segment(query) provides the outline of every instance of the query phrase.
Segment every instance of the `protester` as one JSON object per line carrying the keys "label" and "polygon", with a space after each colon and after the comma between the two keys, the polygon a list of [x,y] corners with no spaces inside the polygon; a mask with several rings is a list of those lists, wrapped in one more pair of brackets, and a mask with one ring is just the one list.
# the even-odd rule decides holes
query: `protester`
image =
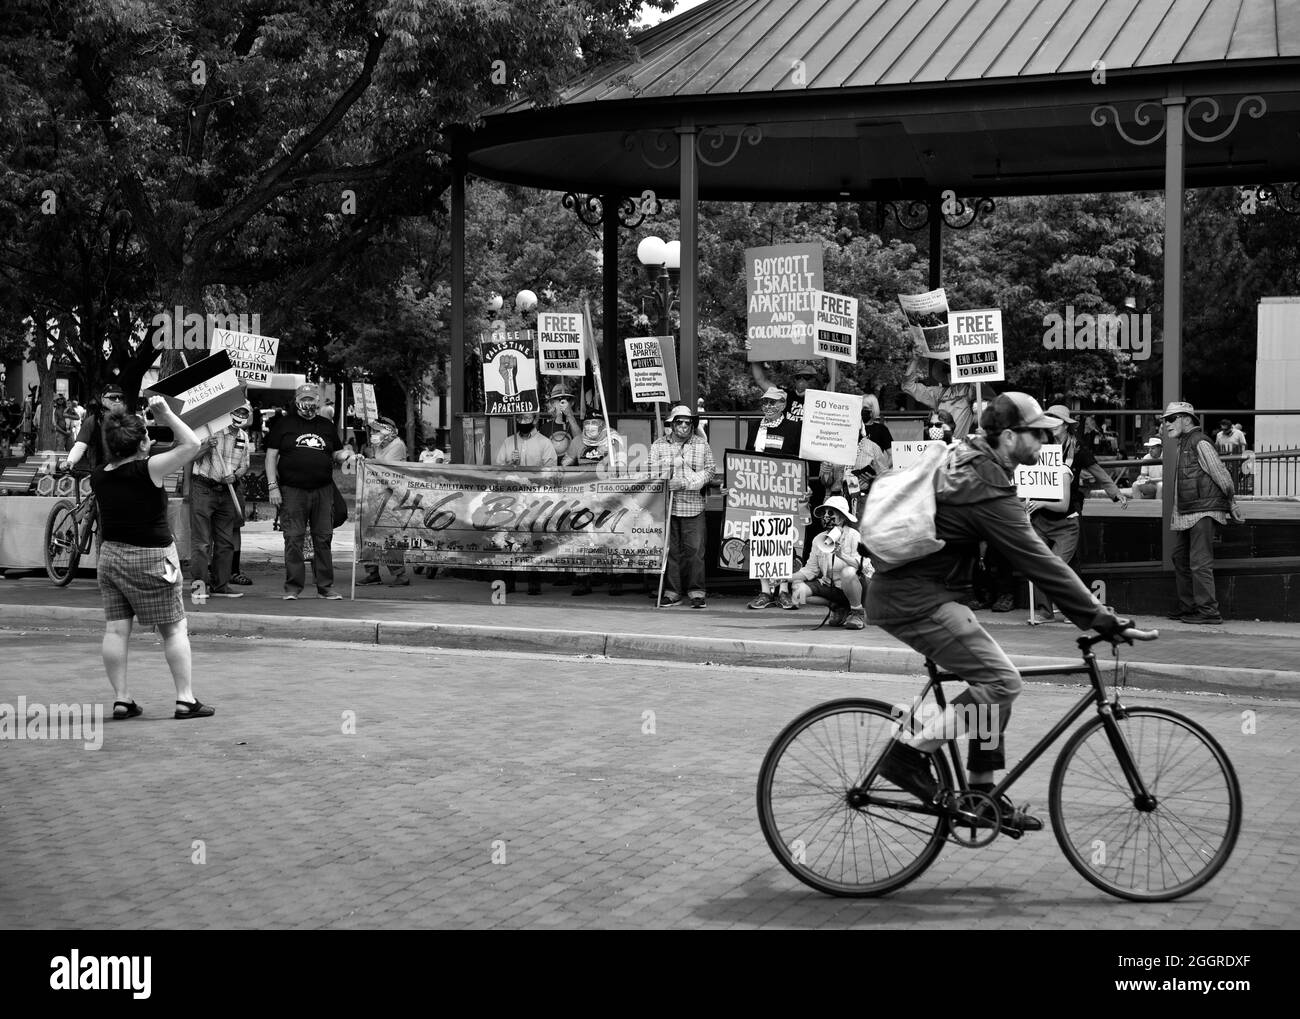
{"label": "protester", "polygon": [[884,422],[878,397],[873,394],[864,395],[862,417],[866,438],[870,439],[882,452],[886,470],[892,469],[892,434]]}
{"label": "protester", "polygon": [[[69,422],[67,398],[60,393],[54,400],[52,411],[52,424],[54,433],[52,440],[55,452],[68,452],[77,433]],[[72,420],[80,422],[74,414]]]}
{"label": "protester", "polygon": [[332,558],[333,508],[333,464],[349,461],[355,454],[342,448],[333,424],[319,416],[320,396],[316,385],[304,384],[296,390],[294,412],[276,417],[266,437],[266,471],[270,502],[281,509],[280,520],[284,536],[285,571],[284,600],[297,600],[305,587],[303,542],[307,529],[311,530],[313,545],[313,574],[319,598],[338,601],[343,596],[333,589],[334,573]]}
{"label": "protester", "polygon": [[61,466],[68,470],[74,469],[85,459],[88,469],[93,470],[107,463],[111,458],[105,441],[104,422],[108,415],[125,413],[127,409],[121,386],[111,382],[103,388],[99,403],[88,412],[82,421],[66,460]]}
{"label": "protester", "polygon": [[[792,452],[797,455],[800,448],[806,391],[815,384],[820,384],[818,370],[811,362],[797,362],[794,368],[793,385],[783,388],[786,396],[785,418],[798,430],[791,433]],[[821,481],[821,462],[805,460],[809,487],[805,502],[812,507],[821,506],[827,493]],[[763,362],[752,362],[751,369],[756,382],[766,391],[772,388],[767,372],[771,365]],[[814,526],[805,527],[804,546],[800,553],[805,562],[809,556],[811,546],[820,525],[814,522]]]}
{"label": "protester", "polygon": [[[234,547],[231,563],[230,584],[242,586],[251,586],[253,581],[241,572],[242,531],[246,518],[246,496],[245,487],[251,479],[246,471],[242,478],[243,484],[234,484],[238,511],[235,518]],[[251,465],[253,442],[246,430],[252,425],[252,409],[248,403],[232,410],[232,426],[237,432],[237,442],[241,444]]]}
{"label": "protester", "polygon": [[437,447],[437,441],[435,436],[429,436],[424,441],[423,448],[420,453],[419,458],[419,463],[434,464],[441,464],[447,462],[447,457],[445,453]]}
{"label": "protester", "polygon": [[[762,417],[757,421],[750,422],[745,448],[762,453],[782,453],[797,457],[801,424],[786,417],[788,393],[772,385],[764,392],[758,404]],[[763,578],[760,582],[760,593],[748,604],[748,609],[759,610],[770,607],[789,609],[797,608],[791,597],[788,583],[777,585]]]}
{"label": "protester", "polygon": [[190,575],[191,582],[213,583],[208,595],[224,598],[240,598],[243,594],[230,590],[237,528],[242,516],[238,502],[233,493],[233,486],[249,469],[249,450],[241,428],[233,424],[205,440],[192,468]]}
{"label": "protester", "polygon": [[[566,464],[597,470],[607,477],[626,476],[628,472],[627,441],[624,436],[608,428],[603,415],[592,407],[584,415],[580,440],[570,446]],[[575,576],[572,596],[585,596],[592,592],[593,575],[588,573]],[[610,575],[610,596],[622,596],[622,580],[616,575]]]}
{"label": "protester", "polygon": [[788,579],[793,587],[793,599],[797,605],[806,603],[809,597],[819,598],[831,606],[830,625],[859,631],[866,625],[863,604],[862,558],[859,548],[861,539],[846,499],[837,495],[829,498],[815,511],[826,528],[813,543],[811,556],[807,564]]}
{"label": "protester", "polygon": [[[929,367],[927,376],[923,355],[915,352],[907,376],[911,380],[902,385],[902,390],[922,405],[931,409],[945,411],[951,416],[955,439],[966,439],[973,427],[974,404],[981,394],[977,384],[965,383],[952,384],[950,366],[946,360],[929,359]],[[990,399],[993,393],[985,387],[985,398]]]}
{"label": "protester", "polygon": [[98,581],[104,604],[106,625],[102,646],[103,663],[114,692],[113,718],[121,720],[142,715],[142,709],[131,695],[128,683],[128,649],[134,619],[158,629],[176,693],[175,719],[189,719],[213,716],[215,709],[198,701],[193,692],[191,652],[182,597],[182,574],[179,555],[167,520],[168,496],[163,487],[166,477],[196,458],[202,448],[195,434],[169,407],[162,397],[153,397],[148,404],[154,418],[171,429],[176,439],[172,450],[150,457],[150,441],[144,421],[138,415],[109,415],[103,425],[110,462],[91,473],[91,484],[98,504],[103,541],[97,563]]}
{"label": "protester", "polygon": [[538,423],[538,431],[549,439],[557,433],[563,433],[568,436],[570,441],[580,433],[581,425],[574,411],[575,399],[572,393],[564,383],[558,383],[552,387],[546,403],[546,414]]}
{"label": "protester", "polygon": [[931,412],[925,424],[923,433],[926,440],[939,441],[950,443],[958,436],[955,419],[947,410],[939,409]]}
{"label": "protester", "polygon": [[1167,435],[1178,444],[1175,460],[1175,496],[1169,524],[1176,541],[1173,557],[1178,605],[1168,618],[1195,624],[1222,624],[1215,588],[1213,544],[1217,528],[1226,525],[1229,519],[1240,523],[1244,518],[1236,502],[1235,488],[1229,473],[1220,460],[1211,441],[1201,429],[1192,404],[1176,400],[1168,405],[1163,416]]}
{"label": "protester", "polygon": [[702,609],[706,606],[705,577],[705,554],[706,534],[703,491],[712,480],[716,469],[710,445],[695,435],[695,420],[691,411],[686,405],[678,405],[671,410],[668,418],[669,432],[650,445],[649,472],[654,477],[668,479],[672,494],[669,542],[664,591],[660,606],[680,605],[684,593],[693,608]]}
{"label": "protester", "polygon": [[[405,443],[400,437],[395,423],[390,417],[380,417],[370,425],[373,438],[373,459],[381,463],[401,463],[407,461],[407,451]],[[382,553],[383,559],[391,574],[390,586],[410,586],[410,580],[405,563],[405,548],[385,548]],[[358,586],[382,583],[378,564],[365,564],[365,576],[356,581]]]}
{"label": "protester", "polygon": [[[537,414],[531,412],[515,415],[516,432],[505,439],[497,450],[495,460],[497,465],[509,467],[557,467],[558,463],[555,448],[550,440],[536,431]],[[541,586],[535,571],[526,571],[528,584],[527,593],[531,596],[541,595]],[[515,585],[513,576],[506,576],[506,593],[513,593]]]}

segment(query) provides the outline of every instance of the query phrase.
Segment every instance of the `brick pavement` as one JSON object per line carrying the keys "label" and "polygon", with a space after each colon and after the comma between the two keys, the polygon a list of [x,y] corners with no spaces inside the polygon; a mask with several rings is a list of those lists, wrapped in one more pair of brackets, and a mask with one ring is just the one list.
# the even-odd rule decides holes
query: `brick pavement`
{"label": "brick pavement", "polygon": [[[752,792],[761,755],[780,727],[805,707],[836,696],[867,693],[893,702],[910,696],[916,684],[896,677],[728,668],[247,639],[195,642],[196,693],[219,707],[214,719],[182,724],[170,719],[170,686],[154,637],[138,633],[132,647],[133,690],[147,716],[109,726],[101,751],[66,743],[0,743],[0,925],[19,928],[748,927],[1294,929],[1300,916],[1300,845],[1294,836],[1300,797],[1292,781],[1300,704],[1237,696],[1143,695],[1141,700],[1175,707],[1202,721],[1224,744],[1239,770],[1248,806],[1242,835],[1231,863],[1209,887],[1183,901],[1157,905],[1126,904],[1094,889],[1069,867],[1048,831],[974,852],[950,847],[913,885],[883,900],[837,901],[803,888],[772,859],[757,825]],[[0,633],[0,702],[109,699],[94,639]],[[1017,706],[1011,757],[1077,697],[1072,691],[1032,683]],[[1044,806],[1049,764],[1041,761],[1018,787],[1019,796]],[[1241,734],[1241,712],[1257,711],[1257,734]],[[196,838],[206,842],[207,863],[190,863]],[[357,734],[342,735],[341,717],[357,712]],[[642,734],[646,710],[655,712],[655,734]],[[491,862],[496,841],[504,842],[505,863]]]}

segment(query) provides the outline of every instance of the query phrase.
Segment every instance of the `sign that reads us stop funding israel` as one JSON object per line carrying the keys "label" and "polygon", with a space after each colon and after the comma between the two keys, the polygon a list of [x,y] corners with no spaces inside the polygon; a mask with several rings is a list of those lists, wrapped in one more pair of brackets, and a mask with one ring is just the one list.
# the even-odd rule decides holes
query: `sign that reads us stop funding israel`
{"label": "sign that reads us stop funding israel", "polygon": [[964,311],[950,311],[948,319],[951,378],[952,383],[1002,381],[1005,376],[1004,370],[1002,322],[1000,308]]}

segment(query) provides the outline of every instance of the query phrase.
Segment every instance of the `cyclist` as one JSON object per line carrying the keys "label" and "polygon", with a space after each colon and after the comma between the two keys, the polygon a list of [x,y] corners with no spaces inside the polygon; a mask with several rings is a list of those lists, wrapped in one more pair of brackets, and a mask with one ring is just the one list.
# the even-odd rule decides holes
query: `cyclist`
{"label": "cyclist", "polygon": [[[967,759],[970,788],[987,793],[994,789],[993,772],[1006,768],[1003,734],[1022,680],[1008,657],[961,600],[968,596],[981,541],[985,541],[1045,592],[1078,627],[1095,629],[1112,640],[1133,624],[1105,609],[1076,576],[1046,545],[1034,529],[1013,484],[1015,466],[1036,463],[1040,446],[1062,422],[1044,413],[1037,401],[1023,393],[1005,393],[992,400],[980,416],[982,433],[959,445],[936,475],[936,536],[947,544],[939,551],[891,569],[877,568],[865,600],[868,620],[934,661],[941,668],[968,683],[940,717],[928,718],[917,733],[902,731],[881,766],[881,776],[928,803],[938,792],[929,757],[948,738],[962,735],[969,710],[964,705],[975,705],[977,734],[972,734]],[[1002,798],[1003,825],[1025,831],[1042,829],[1042,822]]]}
{"label": "cyclist", "polygon": [[73,470],[85,457],[88,469],[93,470],[108,463],[113,459],[107,447],[104,432],[104,419],[111,414],[125,414],[127,409],[121,385],[110,383],[103,388],[98,405],[90,405],[76,435],[76,439],[65,461],[60,464],[60,470]]}

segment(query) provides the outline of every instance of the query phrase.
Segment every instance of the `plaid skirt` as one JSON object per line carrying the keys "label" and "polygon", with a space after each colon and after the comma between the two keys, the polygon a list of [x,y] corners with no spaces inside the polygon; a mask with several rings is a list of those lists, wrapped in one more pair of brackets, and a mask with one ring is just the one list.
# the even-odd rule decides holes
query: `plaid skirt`
{"label": "plaid skirt", "polygon": [[143,547],[117,542],[104,542],[100,549],[98,561],[98,581],[104,604],[105,620],[110,621],[136,617],[142,625],[152,626],[178,622],[186,617],[182,597],[183,585],[179,554],[174,543],[164,547]]}

